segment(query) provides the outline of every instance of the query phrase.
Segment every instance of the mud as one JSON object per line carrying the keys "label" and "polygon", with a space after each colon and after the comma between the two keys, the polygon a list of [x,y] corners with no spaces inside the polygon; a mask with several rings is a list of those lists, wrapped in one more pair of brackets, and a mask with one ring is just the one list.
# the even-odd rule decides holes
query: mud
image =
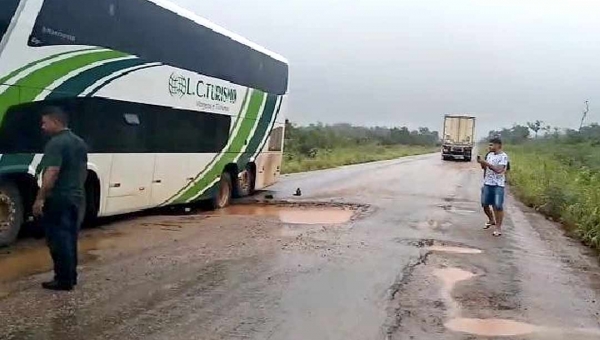
{"label": "mud", "polygon": [[321,206],[321,207],[282,205],[245,204],[241,205],[235,205],[219,211],[208,214],[212,216],[238,216],[271,217],[277,217],[281,222],[289,224],[317,225],[322,224],[329,225],[346,223],[352,219],[356,212],[356,210],[349,208],[345,208]]}
{"label": "mud", "polygon": [[[195,231],[191,228],[186,227],[205,217],[193,217],[187,216],[170,218],[158,216],[149,216],[133,224],[126,222],[119,223],[113,228],[105,230],[100,229],[83,231],[80,236],[78,245],[79,251],[79,260],[82,264],[101,259],[113,257],[128,253],[132,253],[155,246],[160,243],[171,242],[184,238]],[[0,252],[0,291],[3,283],[9,282],[19,278],[46,272],[52,269],[52,264],[48,249],[43,241],[36,241],[28,240]]]}
{"label": "mud", "polygon": [[496,319],[479,319],[457,318],[446,323],[445,326],[452,331],[466,333],[474,335],[483,336],[509,337],[510,336],[525,335],[540,331],[542,330],[542,328],[529,324],[510,320]]}

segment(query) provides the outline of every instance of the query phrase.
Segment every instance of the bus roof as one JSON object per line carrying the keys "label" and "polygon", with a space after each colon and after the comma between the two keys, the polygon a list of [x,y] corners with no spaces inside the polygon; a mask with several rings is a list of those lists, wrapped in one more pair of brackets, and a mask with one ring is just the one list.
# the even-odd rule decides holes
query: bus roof
{"label": "bus roof", "polygon": [[213,23],[189,10],[179,6],[167,0],[146,0],[156,4],[181,16],[191,20],[218,33],[228,37],[257,51],[269,56],[272,58],[289,65],[288,60],[282,56],[263,47],[241,36]]}

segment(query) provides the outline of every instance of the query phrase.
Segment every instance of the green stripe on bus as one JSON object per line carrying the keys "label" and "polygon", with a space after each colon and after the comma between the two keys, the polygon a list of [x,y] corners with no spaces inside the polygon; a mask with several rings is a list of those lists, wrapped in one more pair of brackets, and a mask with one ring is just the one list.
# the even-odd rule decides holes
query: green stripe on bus
{"label": "green stripe on bus", "polygon": [[[124,57],[128,55],[124,53],[115,51],[106,51],[100,50],[67,58],[62,60],[56,61],[49,65],[33,72],[8,89],[0,95],[0,126],[4,118],[6,111],[13,105],[32,101],[55,81],[78,69],[98,61]],[[15,98],[20,98],[15,102]]]}
{"label": "green stripe on bus", "polygon": [[45,98],[48,99],[55,99],[67,96],[75,96],[80,94],[90,87],[99,80],[121,70],[140,65],[144,63],[144,62],[137,58],[132,59],[118,60],[109,62],[84,71],[69,79],[52,91],[52,93]]}
{"label": "green stripe on bus", "polygon": [[188,189],[172,203],[178,204],[187,203],[200,193],[206,190],[215,179],[219,178],[223,170],[227,164],[234,162],[239,153],[246,143],[252,131],[261,108],[263,100],[265,96],[264,92],[257,90],[253,90],[250,100],[247,114],[242,121],[240,128],[230,146],[219,160],[214,164],[210,170],[203,175],[201,179]]}
{"label": "green stripe on bus", "polygon": [[[243,100],[241,106],[240,110],[237,116],[233,126],[232,132],[236,130],[238,126],[243,120],[242,116],[245,105],[252,91],[251,89],[247,89]],[[214,163],[221,155],[225,150],[221,150],[221,152],[216,155],[196,176],[191,183],[196,182],[206,171],[212,167]],[[174,199],[183,192],[189,188],[193,184],[190,184],[180,189],[176,194],[171,197],[161,205],[164,205],[170,203],[170,201]]]}
{"label": "green stripe on bus", "polygon": [[34,158],[35,154],[4,154],[0,159],[0,173],[26,173],[29,171],[29,167],[32,162]]}
{"label": "green stripe on bus", "polygon": [[94,48],[89,48],[64,52],[57,54],[52,55],[47,57],[30,63],[12,72],[6,76],[0,79],[0,84],[3,84],[18,74],[30,68],[31,68],[40,63],[53,59],[69,54],[85,51],[92,50],[101,49],[97,47],[92,47]]}
{"label": "green stripe on bus", "polygon": [[238,164],[238,168],[243,169],[250,160],[251,157],[257,152],[258,152],[265,135],[269,133],[270,123],[273,117],[275,110],[277,102],[278,96],[276,95],[268,94],[266,102],[264,108],[263,113],[258,123],[254,133],[248,144],[248,145],[245,151],[239,159],[237,163]]}

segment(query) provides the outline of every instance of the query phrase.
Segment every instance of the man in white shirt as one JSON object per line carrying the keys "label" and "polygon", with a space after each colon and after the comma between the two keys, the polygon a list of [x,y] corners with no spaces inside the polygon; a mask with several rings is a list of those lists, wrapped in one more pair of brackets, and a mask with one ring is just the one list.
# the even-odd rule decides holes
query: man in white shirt
{"label": "man in white shirt", "polygon": [[501,236],[502,232],[503,212],[503,207],[505,194],[506,176],[507,167],[509,163],[508,155],[502,149],[502,141],[498,138],[494,138],[490,140],[489,149],[491,153],[488,153],[485,160],[479,156],[478,161],[484,171],[484,184],[482,190],[481,201],[485,214],[489,218],[489,222],[485,226],[485,230],[495,225],[494,236]]}

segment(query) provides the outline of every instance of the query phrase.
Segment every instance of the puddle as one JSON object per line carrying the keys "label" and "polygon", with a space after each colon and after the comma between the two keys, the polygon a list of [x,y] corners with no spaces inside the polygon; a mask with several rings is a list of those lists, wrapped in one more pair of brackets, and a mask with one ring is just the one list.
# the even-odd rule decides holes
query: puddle
{"label": "puddle", "polygon": [[468,280],[476,276],[476,274],[457,268],[444,268],[440,269],[436,269],[433,274],[443,282],[443,286],[441,290],[441,295],[448,305],[448,311],[451,317],[459,316],[458,315],[460,308],[459,304],[452,298],[452,291],[455,285],[459,282]]}
{"label": "puddle", "polygon": [[281,222],[292,224],[314,225],[319,224],[342,224],[351,220],[356,211],[342,208],[320,207],[279,206],[275,205],[236,205],[211,213],[212,216],[265,216],[278,217]]}
{"label": "puddle", "polygon": [[450,321],[445,324],[445,327],[453,331],[482,336],[506,336],[504,337],[530,334],[541,330],[540,327],[525,323],[515,321],[500,319],[480,319],[458,318]]}
{"label": "puddle", "polygon": [[436,269],[433,274],[440,279],[441,279],[444,284],[444,290],[451,291],[456,283],[463,281],[468,280],[476,276],[474,273],[457,268],[445,268],[441,269]]}
{"label": "puddle", "polygon": [[451,253],[462,254],[479,254],[483,253],[483,251],[478,249],[472,248],[460,247],[450,246],[438,245],[435,245],[425,248],[430,251],[439,252]]}

